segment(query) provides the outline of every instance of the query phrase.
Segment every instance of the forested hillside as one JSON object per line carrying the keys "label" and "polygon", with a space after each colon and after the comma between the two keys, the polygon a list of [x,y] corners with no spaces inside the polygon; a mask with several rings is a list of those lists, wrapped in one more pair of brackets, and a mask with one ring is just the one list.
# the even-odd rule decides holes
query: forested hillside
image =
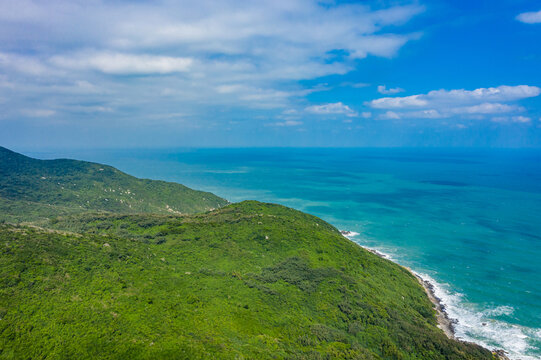
{"label": "forested hillside", "polygon": [[121,213],[192,213],[205,211],[227,205],[227,201],[213,194],[194,190],[176,183],[135,178],[109,166],[82,161],[62,159],[56,160],[40,160],[31,158],[0,147],[0,219],[9,220],[35,220],[53,216],[94,210]]}

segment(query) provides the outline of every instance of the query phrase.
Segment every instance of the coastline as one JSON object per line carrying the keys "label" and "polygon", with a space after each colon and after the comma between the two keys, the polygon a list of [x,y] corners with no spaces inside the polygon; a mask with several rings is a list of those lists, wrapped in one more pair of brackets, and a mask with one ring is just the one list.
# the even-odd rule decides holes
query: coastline
{"label": "coastline", "polygon": [[407,270],[415,277],[424,289],[429,299],[433,304],[436,311],[436,315],[438,326],[450,339],[459,340],[455,335],[455,331],[454,326],[458,321],[455,319],[451,319],[448,314],[445,310],[445,306],[442,302],[440,298],[435,295],[434,288],[433,284],[423,278],[408,267],[403,267]]}
{"label": "coastline", "polygon": [[[454,325],[459,320],[450,318],[441,299],[435,295],[434,286],[432,283],[426,280],[409,268],[401,265],[395,262],[397,265],[401,266],[410,272],[419,282],[424,289],[428,297],[435,307],[438,326],[444,332],[447,337],[456,341],[465,341],[456,337]],[[503,360],[511,360],[507,355],[507,352],[501,349],[486,349],[492,352],[496,359]],[[371,251],[374,253],[378,253]]]}
{"label": "coastline", "polygon": [[[374,249],[365,247],[352,240],[353,237],[359,234],[357,233],[343,230],[339,230],[344,237],[356,244],[363,249],[372,253],[382,258],[392,262],[405,269],[416,278],[425,291],[429,299],[432,303],[436,312],[436,317],[438,326],[445,334],[449,338],[456,341],[464,341],[455,336],[455,330],[454,326],[459,320],[450,318],[441,299],[435,295],[434,285],[429,281],[425,279],[410,268],[402,265],[391,259],[386,255]],[[497,359],[504,360],[510,360],[506,351],[499,349],[494,349],[492,350],[488,349]]]}

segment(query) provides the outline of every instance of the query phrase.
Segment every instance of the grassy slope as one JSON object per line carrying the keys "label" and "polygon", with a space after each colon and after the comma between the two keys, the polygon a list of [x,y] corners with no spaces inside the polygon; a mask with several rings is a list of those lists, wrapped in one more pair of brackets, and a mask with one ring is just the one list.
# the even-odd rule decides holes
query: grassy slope
{"label": "grassy slope", "polygon": [[185,216],[99,214],[62,217],[49,225],[75,233],[61,234],[24,227],[0,226],[0,359],[24,358],[195,359],[201,358],[248,359],[286,358],[301,359],[492,359],[491,353],[477,346],[451,341],[436,326],[432,305],[413,276],[403,269],[362,249],[340,235],[336,229],[315,217],[277,205],[244,202],[204,214]]}
{"label": "grassy slope", "polygon": [[107,211],[121,213],[171,213],[175,212],[190,213],[205,211],[226,205],[227,201],[207,192],[196,191],[179,184],[135,178],[112,167],[88,162],[72,160],[41,160],[33,159],[0,147],[0,219],[11,221],[30,220],[91,210]]}

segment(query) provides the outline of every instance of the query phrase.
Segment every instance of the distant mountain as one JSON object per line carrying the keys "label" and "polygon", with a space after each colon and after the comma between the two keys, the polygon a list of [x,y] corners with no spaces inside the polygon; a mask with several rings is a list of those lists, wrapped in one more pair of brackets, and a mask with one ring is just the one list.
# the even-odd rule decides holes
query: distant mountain
{"label": "distant mountain", "polygon": [[150,213],[173,214],[202,212],[227,205],[228,201],[208,192],[197,191],[176,183],[136,178],[109,166],[89,162],[63,159],[55,160],[42,160],[34,159],[0,147],[0,219],[23,219],[28,220],[87,211],[106,211],[118,213]]}

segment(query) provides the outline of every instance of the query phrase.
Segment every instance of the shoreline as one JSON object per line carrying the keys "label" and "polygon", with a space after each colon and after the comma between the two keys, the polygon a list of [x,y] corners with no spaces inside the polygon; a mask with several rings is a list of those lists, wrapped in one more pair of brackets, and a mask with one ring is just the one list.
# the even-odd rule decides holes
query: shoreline
{"label": "shoreline", "polygon": [[356,233],[341,230],[340,232],[344,237],[366,250],[382,258],[390,261],[405,269],[416,278],[425,291],[429,299],[432,303],[436,311],[436,317],[439,328],[451,339],[461,341],[457,337],[456,339],[454,325],[458,321],[455,319],[451,319],[445,309],[445,305],[441,302],[443,301],[435,295],[434,285],[427,280],[423,279],[420,275],[416,273],[409,267],[403,266],[392,260],[384,254],[376,250],[368,248],[358,244],[349,237],[356,236]]}
{"label": "shoreline", "polygon": [[436,311],[436,315],[438,326],[446,334],[448,338],[455,340],[462,341],[455,336],[455,330],[454,326],[459,320],[450,318],[448,314],[445,309],[445,305],[441,302],[443,301],[435,295],[434,285],[427,280],[423,279],[420,275],[416,274],[413,270],[407,267],[403,267],[407,270],[415,277],[424,289],[429,299],[433,304]]}
{"label": "shoreline", "polygon": [[[374,249],[364,247],[350,238],[359,234],[349,231],[339,230],[342,236],[356,244],[363,249],[372,253],[383,259],[390,261],[406,270],[415,277],[424,290],[427,296],[432,303],[436,312],[437,325],[444,333],[448,338],[456,341],[465,342],[455,336],[455,325],[459,320],[450,318],[441,299],[435,295],[434,285],[430,281],[426,280],[410,268],[402,265],[391,259],[386,255]],[[488,349],[497,359],[504,360],[510,360],[506,351],[499,349]]]}

